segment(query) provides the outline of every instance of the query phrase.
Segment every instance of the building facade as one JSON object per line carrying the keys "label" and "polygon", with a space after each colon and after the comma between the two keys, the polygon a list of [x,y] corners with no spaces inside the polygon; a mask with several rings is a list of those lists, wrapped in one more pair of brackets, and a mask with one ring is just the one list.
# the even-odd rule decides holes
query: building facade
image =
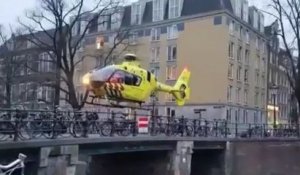
{"label": "building facade", "polygon": [[[130,30],[126,52],[134,52],[140,57],[143,66],[156,75],[158,80],[167,84],[173,85],[181,71],[186,67],[192,72],[191,79],[191,98],[184,107],[177,107],[171,95],[159,94],[155,102],[158,113],[162,115],[182,115],[195,117],[199,115],[194,113],[194,109],[202,109],[207,110],[201,115],[205,118],[226,119],[232,122],[257,123],[266,123],[267,75],[267,56],[266,39],[264,33],[264,16],[254,7],[249,7],[247,0],[146,0],[141,0],[123,8],[117,16],[122,20],[115,26]],[[82,75],[97,65],[101,65],[101,53],[105,47],[109,47],[115,36],[113,25],[100,25],[86,36],[82,55],[98,55],[84,60],[78,70],[78,90],[83,91],[79,80]],[[97,49],[99,36],[106,42],[101,50]]]}
{"label": "building facade", "polygon": [[[21,106],[28,109],[40,109],[53,106],[54,89],[44,83],[50,84],[55,81],[55,65],[50,56],[49,51],[39,48],[33,43],[26,39],[25,35],[21,36],[13,36],[5,43],[1,46],[0,57],[0,76],[1,80],[0,85],[1,97],[0,106],[3,108],[13,108]],[[36,35],[43,37],[41,33],[36,33]]]}
{"label": "building facade", "polygon": [[281,49],[280,46],[279,39],[277,35],[277,31],[279,30],[279,25],[276,21],[269,26],[265,27],[265,33],[269,40],[268,47],[268,72],[268,107],[267,105],[268,113],[268,124],[286,124],[290,123],[290,117],[292,102],[293,101],[292,91],[287,74],[291,69],[290,61],[285,50]]}

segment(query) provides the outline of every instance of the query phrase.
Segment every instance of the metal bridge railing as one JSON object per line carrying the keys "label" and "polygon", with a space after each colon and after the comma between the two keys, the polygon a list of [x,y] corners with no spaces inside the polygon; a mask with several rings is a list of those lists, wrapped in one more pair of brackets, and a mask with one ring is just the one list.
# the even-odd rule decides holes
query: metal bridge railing
{"label": "metal bridge railing", "polygon": [[[51,139],[72,137],[70,138],[90,137],[95,138],[121,136],[119,137],[135,136],[139,135],[138,130],[138,114],[131,115],[124,113],[108,113],[81,111],[57,111],[59,110],[47,111],[9,110],[2,110],[0,114],[0,142],[39,139]],[[295,138],[299,137],[299,132],[295,126],[291,125],[281,125],[274,128],[273,125],[250,123],[232,123],[225,120],[217,120],[193,119],[186,117],[149,116],[148,131],[148,137],[159,136],[167,136],[209,138],[268,138],[270,137]]]}

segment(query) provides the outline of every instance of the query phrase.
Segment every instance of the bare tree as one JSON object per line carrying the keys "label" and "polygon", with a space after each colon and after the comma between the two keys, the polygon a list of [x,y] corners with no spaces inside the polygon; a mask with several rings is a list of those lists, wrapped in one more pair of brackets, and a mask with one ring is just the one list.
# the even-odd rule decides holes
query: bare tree
{"label": "bare tree", "polygon": [[[293,92],[298,102],[298,106],[300,110],[300,54],[299,50],[300,46],[300,1],[296,0],[271,0],[271,2],[269,5],[276,12],[268,13],[277,19],[280,27],[280,29],[277,34],[281,37],[287,56],[289,60],[289,67],[291,67],[291,71],[287,71],[288,78]],[[296,121],[298,126],[299,121],[299,117],[298,115]]]}
{"label": "bare tree", "polygon": [[[58,105],[61,98],[60,92],[64,92],[68,98],[62,98],[65,100],[75,109],[79,109],[83,107],[85,103],[79,103],[74,84],[74,71],[79,62],[76,62],[76,57],[79,49],[82,45],[85,37],[89,32],[95,21],[97,26],[109,22],[105,19],[109,19],[115,13],[119,13],[119,8],[121,4],[121,1],[115,0],[93,0],[94,4],[91,8],[87,8],[89,0],[73,0],[69,1],[63,0],[41,0],[39,7],[40,11],[33,11],[25,15],[30,22],[26,23],[20,20],[19,23],[25,28],[27,33],[29,33],[27,39],[36,45],[48,51],[53,61],[56,65],[56,82],[54,86],[55,88],[55,105]],[[40,31],[47,37],[43,39],[37,37],[36,32]],[[82,98],[86,99],[88,95],[88,90]],[[100,17],[106,20],[98,20]],[[51,27],[51,31],[47,29]],[[80,27],[77,26],[80,22]]]}
{"label": "bare tree", "polygon": [[26,59],[21,59],[17,57],[17,53],[20,48],[22,47],[22,43],[18,42],[17,41],[18,36],[11,30],[11,37],[6,37],[8,36],[4,34],[4,29],[0,24],[0,62],[1,66],[0,71],[0,79],[1,83],[0,84],[3,89],[1,89],[0,98],[3,99],[4,105],[4,107],[9,108],[11,108],[12,104],[12,98],[13,92],[11,91],[14,78],[15,75],[22,72],[23,71],[25,71],[26,67],[25,65],[27,61]]}

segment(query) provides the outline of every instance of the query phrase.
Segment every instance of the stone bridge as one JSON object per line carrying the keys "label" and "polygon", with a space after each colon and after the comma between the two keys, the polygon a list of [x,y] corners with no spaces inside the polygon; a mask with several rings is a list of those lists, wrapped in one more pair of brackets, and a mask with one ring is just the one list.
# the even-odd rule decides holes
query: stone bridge
{"label": "stone bridge", "polygon": [[158,136],[154,137],[144,136],[139,136],[135,137],[82,138],[61,138],[53,140],[45,140],[47,139],[20,141],[16,142],[12,141],[0,143],[0,161],[4,164],[14,159],[18,153],[22,152],[28,156],[26,163],[25,174],[40,175],[115,175],[119,174],[126,175],[190,175],[275,175],[299,175],[300,171],[299,163],[300,159],[300,140],[296,139],[278,138],[256,139],[228,139],[181,137],[172,137]]}

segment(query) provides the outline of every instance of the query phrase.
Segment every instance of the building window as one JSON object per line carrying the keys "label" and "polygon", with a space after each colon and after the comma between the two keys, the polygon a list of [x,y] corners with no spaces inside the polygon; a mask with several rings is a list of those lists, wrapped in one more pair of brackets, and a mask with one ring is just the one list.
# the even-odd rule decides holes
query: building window
{"label": "building window", "polygon": [[166,79],[169,80],[176,80],[177,67],[173,65],[171,66],[167,66],[166,69],[166,75],[167,75]]}
{"label": "building window", "polygon": [[130,34],[129,37],[129,42],[132,46],[133,45],[137,44],[138,37],[138,33],[136,32],[134,32]]}
{"label": "building window", "polygon": [[247,110],[243,110],[243,123],[246,123],[244,124],[248,123],[248,114]]}
{"label": "building window", "polygon": [[151,73],[157,78],[159,75],[159,67],[153,67],[155,68],[151,68]]}
{"label": "building window", "polygon": [[228,123],[231,123],[232,119],[231,118],[231,114],[232,110],[231,109],[227,109],[226,112],[226,119]]}
{"label": "building window", "polygon": [[[37,89],[38,93],[37,91],[37,96],[39,101],[50,102],[52,102],[54,98],[54,95],[55,89],[47,86],[41,86]],[[67,100],[67,95],[66,98]]]}
{"label": "building window", "polygon": [[259,40],[260,40],[258,36],[257,35],[255,42],[256,48],[258,51],[259,47]]}
{"label": "building window", "polygon": [[181,14],[180,15],[181,5],[181,0],[169,0],[169,19],[176,18],[180,16]]}
{"label": "building window", "polygon": [[19,95],[18,99],[22,102],[25,102],[27,98],[26,84],[25,83],[21,83],[20,85],[19,83],[19,90],[18,95]]}
{"label": "building window", "polygon": [[239,123],[240,122],[239,115],[239,110],[235,110],[235,117],[236,123]]}
{"label": "building window", "polygon": [[[108,17],[107,14],[102,14],[106,12],[103,12],[98,18],[98,31],[103,31],[107,30]],[[82,20],[81,22],[83,22]]]}
{"label": "building window", "polygon": [[111,15],[111,29],[118,29],[120,27],[122,19],[122,16],[120,12],[116,12],[112,14]]}
{"label": "building window", "polygon": [[160,48],[161,47],[155,47],[151,49],[151,62],[159,62]]}
{"label": "building window", "polygon": [[175,61],[177,58],[177,46],[175,45],[171,45],[173,46],[168,46],[168,61]]}
{"label": "building window", "polygon": [[168,26],[167,29],[167,39],[174,39],[178,38],[178,30],[177,25],[171,25],[173,26]]}
{"label": "building window", "polygon": [[245,64],[248,65],[249,65],[250,52],[247,48],[245,51]]}
{"label": "building window", "polygon": [[27,96],[25,97],[27,97],[26,101],[34,101],[36,98],[36,88],[37,88],[35,83],[27,83],[27,88],[26,86],[27,92]]}
{"label": "building window", "polygon": [[244,91],[244,104],[247,105],[248,103],[248,90],[246,88]]}
{"label": "building window", "polygon": [[246,37],[245,35],[246,39],[246,43],[249,44],[250,44],[250,39],[249,32],[250,31],[246,30]]}
{"label": "building window", "polygon": [[262,71],[265,72],[266,70],[266,60],[263,56],[262,61],[262,66],[261,64],[262,68]]}
{"label": "building window", "polygon": [[265,81],[265,75],[262,75],[262,79],[260,80],[262,80],[261,85],[262,83],[262,87],[265,87],[266,81],[265,83],[266,79]]}
{"label": "building window", "polygon": [[228,55],[230,59],[234,59],[234,44],[235,43],[231,42],[229,44],[229,52],[228,50],[229,55]]}
{"label": "building window", "polygon": [[258,87],[260,83],[260,79],[259,74],[257,71],[256,74],[255,78],[256,84],[257,88]]}
{"label": "building window", "polygon": [[254,113],[254,123],[258,123],[258,118],[256,110]]}
{"label": "building window", "polygon": [[230,85],[227,90],[227,98],[228,102],[232,102],[232,95],[233,97],[232,91],[233,87]]}
{"label": "building window", "polygon": [[175,114],[175,109],[168,107],[166,109],[166,116],[173,117],[175,117],[176,113]]}
{"label": "building window", "polygon": [[218,25],[222,24],[222,16],[215,16],[214,19],[214,25]]}
{"label": "building window", "polygon": [[165,97],[167,102],[175,102],[176,100],[173,94],[169,93],[167,93]]}
{"label": "building window", "polygon": [[54,72],[55,68],[55,65],[53,59],[52,59],[50,54],[46,52],[42,53],[39,56],[39,72]]}
{"label": "building window", "polygon": [[154,22],[157,21],[163,20],[163,16],[164,2],[163,0],[153,0],[153,20]]}
{"label": "building window", "polygon": [[258,103],[259,99],[258,101],[259,95],[259,93],[257,92],[255,92],[255,97],[254,102],[255,100],[255,106],[258,106]]}
{"label": "building window", "polygon": [[242,60],[242,46],[239,46],[239,48],[237,54],[237,59],[240,63]]}
{"label": "building window", "polygon": [[155,28],[151,29],[151,41],[156,41],[160,40],[160,28]]}
{"label": "building window", "polygon": [[234,21],[230,21],[229,27],[229,31],[231,35],[234,35],[234,31],[235,23]]}
{"label": "building window", "polygon": [[134,3],[132,4],[131,19],[132,19],[131,24],[140,24],[141,18],[141,4],[139,3]]}
{"label": "building window", "polygon": [[11,87],[11,98],[13,103],[16,103],[18,101],[19,97],[19,84],[13,84]]}
{"label": "building window", "polygon": [[247,83],[248,83],[249,76],[248,78],[249,75],[248,70],[249,69],[245,69],[244,72],[244,82]]}
{"label": "building window", "polygon": [[241,75],[242,67],[240,66],[238,66],[237,73],[237,81],[241,81]]}
{"label": "building window", "polygon": [[241,88],[237,88],[236,91],[236,101],[239,105],[240,101],[240,96]]}
{"label": "building window", "polygon": [[239,30],[239,39],[242,40],[243,38],[243,27],[241,26]]}
{"label": "building window", "polygon": [[233,78],[233,72],[234,68],[233,70],[234,66],[233,64],[229,64],[228,73],[228,78],[234,79]]}
{"label": "building window", "polygon": [[263,92],[261,95],[261,102],[263,108],[266,104],[265,103],[265,94]]}
{"label": "building window", "polygon": [[255,61],[255,67],[258,71],[259,70],[260,64],[260,56],[258,54],[257,57]]}

